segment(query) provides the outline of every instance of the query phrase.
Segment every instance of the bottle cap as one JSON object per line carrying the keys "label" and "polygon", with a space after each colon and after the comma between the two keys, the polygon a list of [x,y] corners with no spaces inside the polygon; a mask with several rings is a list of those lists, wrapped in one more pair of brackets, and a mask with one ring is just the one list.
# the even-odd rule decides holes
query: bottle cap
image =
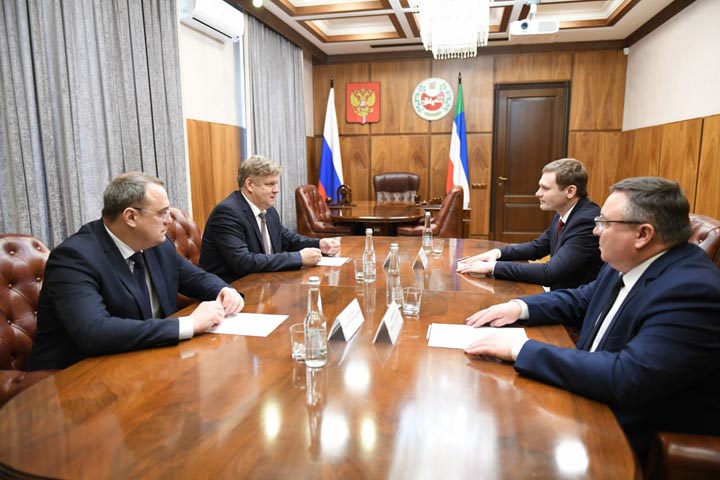
{"label": "bottle cap", "polygon": [[320,280],[319,276],[310,276],[308,279],[309,284],[312,285],[320,285]]}
{"label": "bottle cap", "polygon": [[390,244],[391,249],[394,248],[399,248],[399,244],[394,242]]}
{"label": "bottle cap", "polygon": [[368,234],[372,235],[373,230],[371,229],[373,228],[366,228],[365,233]]}

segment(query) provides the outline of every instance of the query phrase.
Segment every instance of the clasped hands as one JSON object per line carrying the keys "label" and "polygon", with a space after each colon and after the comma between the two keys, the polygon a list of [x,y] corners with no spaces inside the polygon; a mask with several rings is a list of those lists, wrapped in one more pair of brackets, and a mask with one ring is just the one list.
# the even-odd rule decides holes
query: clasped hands
{"label": "clasped hands", "polygon": [[201,302],[189,317],[193,320],[193,333],[196,334],[204,332],[218,325],[224,320],[225,316],[239,313],[244,307],[244,299],[234,288],[225,287],[219,293],[216,300]]}
{"label": "clasped hands", "polygon": [[309,247],[301,249],[300,252],[303,267],[310,267],[316,265],[321,259],[323,254],[331,256],[336,255],[340,248],[340,242],[335,238],[322,238],[319,243],[319,248]]}

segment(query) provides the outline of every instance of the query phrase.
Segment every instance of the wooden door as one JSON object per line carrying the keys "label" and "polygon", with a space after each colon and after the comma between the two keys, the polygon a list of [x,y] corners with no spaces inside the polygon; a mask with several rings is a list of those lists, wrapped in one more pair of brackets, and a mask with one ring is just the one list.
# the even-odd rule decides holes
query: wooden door
{"label": "wooden door", "polygon": [[535,195],[543,166],[553,160],[566,157],[567,148],[570,82],[535,84],[497,84],[495,88],[493,143],[493,156],[491,224],[490,238],[500,241],[516,243],[534,239],[545,230],[555,212],[541,212]]}

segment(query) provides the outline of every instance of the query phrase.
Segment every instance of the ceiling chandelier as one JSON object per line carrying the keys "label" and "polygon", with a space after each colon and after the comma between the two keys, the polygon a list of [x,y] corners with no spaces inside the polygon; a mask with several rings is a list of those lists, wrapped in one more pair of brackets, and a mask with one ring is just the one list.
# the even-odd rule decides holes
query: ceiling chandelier
{"label": "ceiling chandelier", "polygon": [[410,6],[418,15],[420,31],[423,44],[426,50],[432,52],[435,59],[462,58],[475,57],[477,53],[477,46],[487,46],[489,27],[489,12],[490,0],[410,0]]}

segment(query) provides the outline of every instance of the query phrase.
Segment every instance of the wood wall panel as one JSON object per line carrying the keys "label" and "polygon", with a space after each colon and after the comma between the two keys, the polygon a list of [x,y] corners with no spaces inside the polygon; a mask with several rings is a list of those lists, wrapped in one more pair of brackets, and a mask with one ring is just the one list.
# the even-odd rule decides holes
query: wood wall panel
{"label": "wood wall panel", "polygon": [[[380,173],[396,171],[406,171],[420,175],[420,196],[427,199],[430,184],[429,175],[429,156],[430,148],[428,135],[384,135],[370,137],[371,155],[370,183],[373,176]],[[370,189],[373,200],[374,198],[374,189]]]}
{"label": "wood wall panel", "polygon": [[519,82],[537,82],[548,81],[569,80],[572,75],[572,52],[560,52],[558,53],[539,53],[516,55],[499,55],[495,57],[495,75],[494,79],[496,83]]}
{"label": "wood wall panel", "polygon": [[662,132],[662,127],[659,126],[640,129],[623,133],[632,146],[631,168],[629,172],[629,176],[658,176],[660,169],[660,159]]}
{"label": "wood wall panel", "polygon": [[243,157],[241,149],[241,131],[240,127],[188,119],[187,126],[190,180],[192,203],[192,216],[197,225],[202,229],[212,209],[231,192],[237,188],[236,177],[238,164]]}
{"label": "wood wall panel", "polygon": [[[426,194],[422,196],[422,200],[430,200],[436,197],[444,197],[446,194],[446,182],[448,169],[449,155],[449,151],[451,138],[449,134],[439,134],[430,136],[431,141],[430,150],[430,163],[431,161],[429,184],[429,190]],[[468,168],[472,171],[470,164]]]}
{"label": "wood wall panel", "polygon": [[700,151],[700,143],[703,119],[696,119],[662,125],[662,144],[659,175],[671,179],[677,180],[683,188],[690,203],[691,211],[694,211],[694,207]]}
{"label": "wood wall panel", "polygon": [[620,132],[570,132],[568,151],[569,157],[576,158],[584,163],[588,172],[588,194],[591,199],[602,206],[608,195],[608,190],[611,185],[620,180],[629,176],[631,165],[627,160],[631,156],[632,146]]}
{"label": "wood wall panel", "polygon": [[576,52],[574,58],[571,101],[570,130],[618,130],[622,128],[622,122],[627,60],[622,51],[617,50],[609,51],[590,51]]}
{"label": "wood wall panel", "polygon": [[[369,130],[369,124],[363,125],[359,123],[346,123],[345,96],[346,84],[356,82],[369,82],[369,65],[365,63],[349,64],[317,65],[313,67],[313,93],[314,131],[315,135],[322,135],[323,133],[331,75],[334,79],[336,113],[338,121],[338,130],[340,135],[355,134],[367,134]],[[381,98],[385,93],[383,84],[381,86]]]}
{"label": "wood wall panel", "polygon": [[695,212],[701,214],[720,219],[720,115],[704,118],[699,166],[699,178],[695,203]]}
{"label": "wood wall panel", "polygon": [[[471,191],[471,205],[477,206],[471,210],[470,221],[470,235],[487,237],[490,229],[490,188],[492,181],[492,134],[467,134]],[[477,184],[482,188],[472,188],[472,184]]]}
{"label": "wood wall panel", "polygon": [[[483,56],[471,62],[464,60],[445,60],[432,62],[432,76],[444,79],[450,84],[456,94],[457,92],[457,80],[458,72],[462,73],[462,80],[467,132],[490,132],[492,128],[493,100],[493,58],[489,56]],[[456,108],[454,105],[452,111],[445,117],[431,123],[431,132],[436,133],[451,133]]]}
{"label": "wood wall panel", "polygon": [[381,87],[380,116],[380,122],[369,125],[371,135],[384,134],[428,133],[429,129],[429,122],[419,117],[412,108],[412,93],[419,82],[429,77],[430,71],[430,60],[412,60],[414,61],[390,62],[373,62],[370,67],[372,81],[380,82]]}
{"label": "wood wall panel", "polygon": [[354,200],[375,200],[374,190],[372,187],[370,151],[370,137],[366,136],[349,136],[340,138],[340,145],[342,153],[343,173],[345,182],[352,190]]}

